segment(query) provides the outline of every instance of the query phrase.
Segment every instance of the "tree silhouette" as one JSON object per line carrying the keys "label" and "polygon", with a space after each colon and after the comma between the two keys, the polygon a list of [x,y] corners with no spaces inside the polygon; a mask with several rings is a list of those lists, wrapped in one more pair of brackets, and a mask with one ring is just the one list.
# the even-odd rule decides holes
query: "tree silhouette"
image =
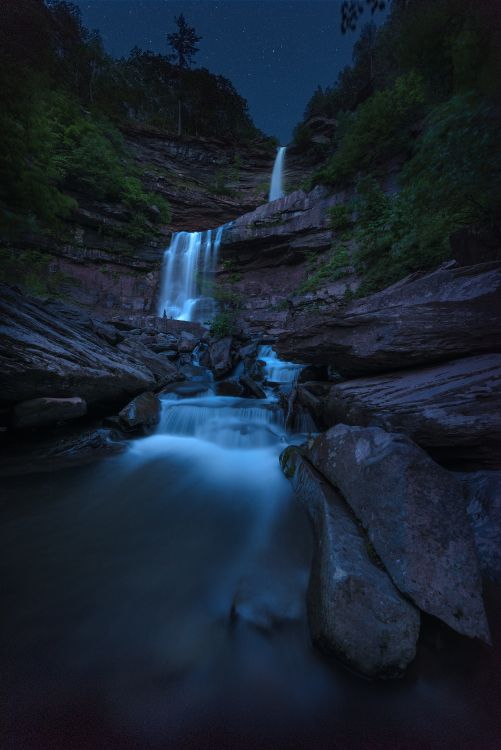
{"label": "tree silhouette", "polygon": [[194,56],[200,50],[196,45],[203,38],[196,34],[194,27],[188,26],[183,13],[174,19],[177,25],[177,31],[167,35],[168,42],[174,51],[170,56],[170,59],[174,60],[181,69],[185,69],[191,66]]}
{"label": "tree silhouette", "polygon": [[[348,30],[352,31],[356,30],[358,20],[364,11],[364,3],[360,0],[344,0],[341,7],[341,30],[344,35]],[[387,4],[387,0],[366,0],[366,6],[370,6],[372,14],[379,10],[379,11],[384,10]]]}
{"label": "tree silhouette", "polygon": [[183,71],[190,67],[193,61],[194,56],[199,50],[197,43],[203,38],[197,35],[195,29],[187,24],[183,13],[174,19],[177,25],[177,31],[167,35],[167,41],[174,51],[169,55],[169,59],[175,61],[179,69],[179,73],[178,82],[179,86],[178,107],[178,134],[180,137],[182,130],[182,107]]}

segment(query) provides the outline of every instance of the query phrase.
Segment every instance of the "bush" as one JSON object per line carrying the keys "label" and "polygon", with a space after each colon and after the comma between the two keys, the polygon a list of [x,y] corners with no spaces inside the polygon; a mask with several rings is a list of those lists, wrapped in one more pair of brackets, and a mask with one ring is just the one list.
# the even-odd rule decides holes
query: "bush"
{"label": "bush", "polygon": [[210,335],[217,339],[232,335],[235,331],[235,327],[236,323],[235,318],[235,312],[227,310],[217,313],[212,320],[210,324]]}
{"label": "bush", "polygon": [[411,73],[399,78],[391,88],[377,92],[360,106],[345,124],[345,130],[337,150],[324,167],[314,175],[313,182],[318,183],[334,184],[354,176],[357,171],[364,170],[371,171],[382,161],[409,149],[411,143],[410,128],[422,114],[424,99],[424,89],[422,80],[417,74]]}

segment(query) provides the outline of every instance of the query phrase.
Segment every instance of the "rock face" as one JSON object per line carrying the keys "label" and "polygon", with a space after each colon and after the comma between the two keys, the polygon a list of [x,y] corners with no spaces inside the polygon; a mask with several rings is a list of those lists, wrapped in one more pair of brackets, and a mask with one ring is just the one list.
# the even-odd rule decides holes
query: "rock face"
{"label": "rock face", "polygon": [[403,432],[411,437],[420,445],[431,451],[440,461],[466,466],[471,464],[501,468],[501,354],[488,354],[451,361],[445,364],[352,380],[332,385],[323,404],[324,423],[328,426],[341,422],[360,426],[376,425],[391,431]]}
{"label": "rock face", "polygon": [[367,532],[373,546],[398,589],[415,602],[420,609],[440,619],[460,633],[489,642],[489,630],[483,605],[478,562],[472,533],[466,513],[462,488],[456,478],[436,464],[407,437],[388,433],[376,427],[366,428],[338,425],[316,439],[307,453],[314,466],[340,491]]}
{"label": "rock face", "polygon": [[160,400],[156,395],[151,392],[146,392],[136,397],[120,411],[119,416],[121,426],[128,430],[136,430],[139,428],[151,428],[157,425],[160,421],[161,405]]}
{"label": "rock face", "polygon": [[232,336],[227,336],[211,344],[209,348],[210,365],[216,379],[222,377],[230,372],[233,367],[231,352],[232,344]]}
{"label": "rock face", "polygon": [[457,474],[464,486],[467,505],[467,512],[472,524],[478,554],[483,574],[493,581],[501,582],[501,471],[480,471],[480,472]]}
{"label": "rock face", "polygon": [[401,674],[414,657],[419,630],[420,618],[417,609],[401,596],[387,574],[373,558],[366,538],[343,499],[313,468],[297,448],[289,448],[281,455],[281,464],[285,474],[290,478],[297,496],[311,520],[316,541],[308,594],[308,618],[313,641],[322,651],[338,657],[352,668],[370,677],[395,677]]}
{"label": "rock face", "polygon": [[74,426],[55,431],[55,434],[45,435],[42,440],[38,438],[34,444],[24,438],[18,442],[15,438],[22,433],[14,433],[14,438],[10,440],[7,449],[2,451],[0,462],[0,476],[8,476],[23,475],[41,472],[51,472],[55,470],[89,463],[119,454],[126,450],[126,441],[120,441],[113,430],[101,427],[89,427],[84,429],[80,426]]}
{"label": "rock face", "polygon": [[85,401],[77,396],[72,398],[38,398],[22,402],[16,405],[14,412],[14,425],[16,428],[37,427],[51,425],[84,416],[87,412],[87,405]]}
{"label": "rock face", "polygon": [[381,292],[351,303],[341,312],[326,305],[323,310],[298,315],[287,321],[287,331],[279,335],[275,347],[280,356],[287,360],[310,364],[331,365],[345,377],[355,377],[443,361],[473,354],[501,351],[501,262],[493,262],[466,267],[445,267],[419,278],[410,277]]}
{"label": "rock face", "polygon": [[[125,145],[137,166],[146,190],[155,192],[169,201],[171,208],[171,219],[168,225],[158,223],[158,208],[151,204],[144,237],[138,236],[133,223],[135,217],[126,205],[117,201],[99,201],[89,192],[84,193],[75,185],[71,194],[78,202],[78,207],[65,222],[64,238],[27,235],[14,246],[9,241],[2,249],[13,272],[7,277],[27,291],[35,260],[42,287],[47,286],[47,294],[62,294],[74,304],[103,316],[107,313],[151,313],[155,308],[163,252],[169,243],[172,232],[183,230],[190,231],[215,228],[266,202],[266,192],[275,154],[272,145],[263,141],[237,145],[214,138],[177,137],[146,126],[129,126],[124,133]],[[229,177],[223,194],[218,193],[215,184],[216,173]]]}
{"label": "rock face", "polygon": [[[55,311],[48,305],[24,297],[10,287],[0,285],[0,399],[6,405],[42,397],[61,398],[80,396],[90,405],[107,402],[117,403],[146,390],[151,390],[179,379],[179,373],[166,359],[147,350],[136,351],[132,346],[121,351],[96,334],[88,317],[78,311],[59,304]],[[154,357],[158,362],[159,370],[156,376],[151,368]]]}

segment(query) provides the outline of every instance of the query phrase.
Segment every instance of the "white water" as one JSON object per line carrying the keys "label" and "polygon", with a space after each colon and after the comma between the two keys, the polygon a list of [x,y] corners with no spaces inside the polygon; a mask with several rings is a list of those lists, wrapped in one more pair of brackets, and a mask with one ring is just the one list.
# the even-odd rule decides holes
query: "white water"
{"label": "white water", "polygon": [[264,372],[265,379],[268,383],[285,384],[294,383],[297,379],[302,368],[301,365],[283,361],[278,358],[271,346],[261,346],[258,351],[258,359],[265,363]]}
{"label": "white water", "polygon": [[283,171],[286,147],[282,146],[278,148],[278,150],[273,169],[269,194],[269,201],[273,201],[283,197],[284,196],[283,177]]}
{"label": "white water", "polygon": [[170,245],[164,255],[161,290],[158,308],[158,315],[181,320],[205,323],[211,320],[216,310],[210,287],[215,270],[224,226],[203,232],[180,232],[173,235]]}

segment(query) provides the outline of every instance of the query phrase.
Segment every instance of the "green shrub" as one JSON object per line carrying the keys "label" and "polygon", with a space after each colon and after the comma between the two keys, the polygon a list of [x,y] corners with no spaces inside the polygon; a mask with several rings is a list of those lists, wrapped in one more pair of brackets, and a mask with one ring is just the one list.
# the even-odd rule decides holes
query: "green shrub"
{"label": "green shrub", "polygon": [[421,116],[424,99],[424,87],[421,79],[416,73],[410,73],[397,79],[392,87],[376,93],[361,105],[345,124],[345,131],[341,138],[338,149],[323,168],[314,175],[313,182],[318,183],[334,184],[352,177],[360,170],[372,171],[381,161],[396,155],[409,148],[410,142],[410,127]]}
{"label": "green shrub", "polygon": [[351,263],[348,249],[344,246],[341,246],[334,250],[325,264],[311,273],[298,289],[299,294],[315,291],[323,282],[336,281],[350,274],[351,270]]}
{"label": "green shrub", "polygon": [[334,231],[339,231],[344,230],[352,226],[353,222],[352,215],[352,207],[345,204],[337,204],[328,209],[329,223],[330,228]]}
{"label": "green shrub", "polygon": [[212,320],[210,324],[210,335],[217,339],[232,335],[235,331],[236,321],[234,312],[226,310],[217,313]]}

